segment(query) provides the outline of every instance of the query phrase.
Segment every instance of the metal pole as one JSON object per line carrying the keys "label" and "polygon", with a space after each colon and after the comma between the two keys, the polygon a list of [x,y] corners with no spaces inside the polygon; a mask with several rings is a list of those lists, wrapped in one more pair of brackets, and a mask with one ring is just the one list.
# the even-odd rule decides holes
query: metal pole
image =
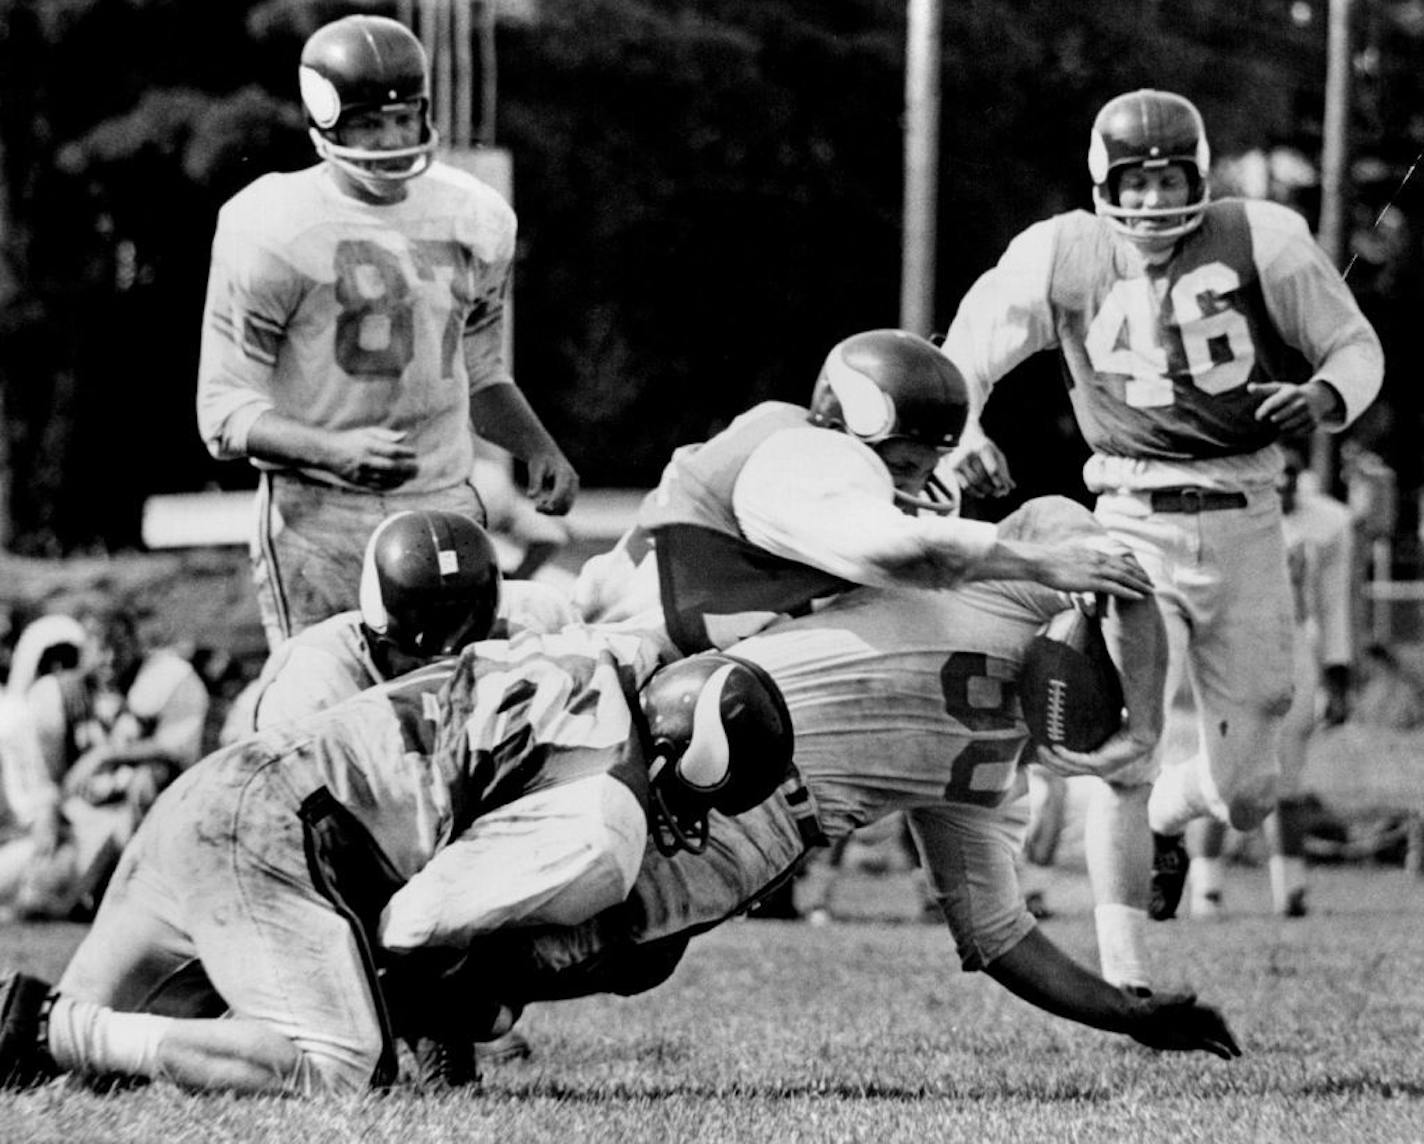
{"label": "metal pole", "polygon": [[[1330,0],[1327,48],[1327,63],[1321,163],[1321,202],[1318,241],[1337,268],[1343,264],[1347,245],[1348,198],[1348,129],[1350,98],[1352,0]],[[1323,431],[1317,431],[1312,441],[1311,456],[1312,469],[1323,492],[1333,492],[1337,465],[1333,438]]]}
{"label": "metal pole", "polygon": [[492,146],[495,140],[496,128],[497,82],[496,29],[496,0],[480,0],[481,29],[479,38],[482,82],[480,124],[477,142],[485,146]]}
{"label": "metal pole", "polygon": [[904,183],[900,327],[927,337],[934,327],[934,283],[935,273],[941,46],[941,21],[940,0],[909,0],[907,10],[906,117],[904,155]]}
{"label": "metal pole", "polygon": [[472,41],[473,35],[471,3],[478,0],[454,0],[454,24],[453,33],[455,74],[454,123],[452,145],[466,149],[471,146],[473,126],[473,72]]}

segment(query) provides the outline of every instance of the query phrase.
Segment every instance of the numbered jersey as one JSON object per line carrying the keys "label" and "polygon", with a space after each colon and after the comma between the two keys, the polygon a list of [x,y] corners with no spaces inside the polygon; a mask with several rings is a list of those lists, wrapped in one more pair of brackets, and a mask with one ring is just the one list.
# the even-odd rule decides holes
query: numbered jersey
{"label": "numbered jersey", "polygon": [[510,640],[489,640],[471,646],[461,657],[420,669],[294,723],[285,724],[237,743],[203,762],[203,769],[225,771],[231,784],[244,785],[254,770],[279,765],[298,801],[323,785],[360,820],[401,874],[409,878],[447,841],[481,814],[531,793],[599,773],[614,775],[642,799],[646,790],[646,767],[629,700],[654,665],[635,637],[596,635],[579,627],[552,636],[524,633]]}
{"label": "numbered jersey", "polygon": [[822,828],[832,839],[897,809],[953,803],[998,808],[1019,790],[1018,760],[1029,735],[1021,717],[1016,682],[1028,642],[1045,620],[1068,605],[1067,596],[1029,582],[986,582],[964,585],[952,592],[856,588],[819,613],[779,623],[730,649],[768,669],[782,690],[793,718],[797,766],[814,793]]}
{"label": "numbered jersey", "polygon": [[[465,173],[441,164],[408,184],[407,198],[395,204],[364,204],[339,190],[324,164],[298,172],[263,176],[223,206],[215,236],[203,331],[198,400],[199,430],[216,456],[241,456],[251,423],[268,408],[307,424],[335,430],[381,425],[401,432],[420,458],[420,470],[403,492],[443,488],[468,480],[473,460],[469,435],[469,391],[510,380],[502,359],[503,311],[516,230],[512,209],[491,189]],[[311,470],[314,480],[338,482],[329,472]]]}
{"label": "numbered jersey", "polygon": [[1340,391],[1351,417],[1374,396],[1380,363],[1377,340],[1346,288],[1296,213],[1273,203],[1225,200],[1210,204],[1199,229],[1182,241],[1169,262],[1154,267],[1097,216],[1076,211],[1036,224],[1014,240],[998,266],[978,281],[963,302],[947,339],[946,351],[982,391],[1034,351],[1058,347],[1064,356],[1072,403],[1083,435],[1096,454],[1184,462],[1254,453],[1274,441],[1276,431],[1253,415],[1263,397],[1247,390],[1251,382],[1302,382],[1322,374]]}

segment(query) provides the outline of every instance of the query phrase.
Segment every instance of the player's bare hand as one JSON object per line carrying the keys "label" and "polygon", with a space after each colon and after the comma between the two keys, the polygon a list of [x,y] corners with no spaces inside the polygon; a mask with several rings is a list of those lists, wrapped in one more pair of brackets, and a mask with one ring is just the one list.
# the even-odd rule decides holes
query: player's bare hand
{"label": "player's bare hand", "polygon": [[370,426],[336,432],[331,437],[331,462],[326,466],[336,475],[361,487],[380,490],[398,487],[417,474],[418,464],[415,450],[403,443],[404,433],[381,426]]}
{"label": "player's bare hand", "polygon": [[949,456],[948,462],[962,489],[975,496],[996,497],[1005,495],[1014,489],[1015,483],[1011,476],[1007,460],[997,445],[979,430],[966,429],[962,440]]}
{"label": "player's bare hand", "polygon": [[526,461],[528,476],[527,491],[538,511],[550,515],[564,515],[570,510],[579,490],[580,482],[576,471],[560,451],[555,450],[530,456]]}
{"label": "player's bare hand", "polygon": [[1047,770],[1064,777],[1075,777],[1085,775],[1108,778],[1147,756],[1156,744],[1158,737],[1125,725],[1098,748],[1087,752],[1072,751],[1064,747],[1039,744],[1038,760]]}
{"label": "player's bare hand", "polygon": [[1124,547],[1105,548],[1077,541],[1068,541],[1045,546],[1041,557],[1042,571],[1040,582],[1065,592],[1100,592],[1123,599],[1138,600],[1146,598],[1154,591],[1151,579],[1132,553]]}
{"label": "player's bare hand", "polygon": [[1214,1008],[1198,1003],[1195,993],[1156,994],[1136,1000],[1134,1018],[1127,1032],[1135,1041],[1159,1051],[1200,1051],[1212,1053],[1225,1061],[1241,1056],[1242,1051],[1221,1014]]}
{"label": "player's bare hand", "polygon": [[1290,436],[1307,433],[1325,424],[1338,421],[1343,411],[1340,396],[1329,384],[1319,379],[1314,379],[1303,384],[1281,383],[1254,383],[1247,386],[1248,392],[1264,396],[1254,415],[1256,420],[1268,420],[1285,435]]}

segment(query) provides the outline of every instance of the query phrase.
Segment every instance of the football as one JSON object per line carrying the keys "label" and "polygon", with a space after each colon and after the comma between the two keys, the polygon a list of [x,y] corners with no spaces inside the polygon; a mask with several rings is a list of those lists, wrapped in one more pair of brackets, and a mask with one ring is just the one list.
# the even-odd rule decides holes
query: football
{"label": "football", "polygon": [[1075,751],[1093,751],[1121,728],[1124,702],[1121,681],[1106,644],[1099,620],[1077,609],[1068,609],[1053,617],[1033,639],[1026,652],[1018,686],[1023,717],[1036,742]]}

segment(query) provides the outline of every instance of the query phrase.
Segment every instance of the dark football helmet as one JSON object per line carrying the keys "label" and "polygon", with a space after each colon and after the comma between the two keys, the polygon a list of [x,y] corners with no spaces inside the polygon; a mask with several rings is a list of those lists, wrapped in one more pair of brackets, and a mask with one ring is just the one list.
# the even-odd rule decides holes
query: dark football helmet
{"label": "dark football helmet", "polygon": [[[1116,96],[1099,111],[1092,128],[1088,158],[1096,211],[1128,237],[1153,241],[1175,239],[1199,227],[1209,201],[1210,150],[1202,117],[1192,102],[1177,94],[1148,88]],[[1161,167],[1176,163],[1185,169],[1191,188],[1191,199],[1185,207],[1127,209],[1118,204],[1118,183],[1125,167]],[[1147,231],[1135,231],[1130,224],[1136,220],[1162,221],[1163,225]]]}
{"label": "dark football helmet", "polygon": [[[307,41],[300,56],[299,85],[313,143],[319,155],[362,183],[378,190],[422,174],[429,167],[439,140],[432,121],[428,62],[423,47],[411,31],[394,19],[370,15],[352,15],[322,26]],[[370,150],[341,144],[337,135],[347,117],[358,112],[409,104],[417,104],[424,123],[419,144],[395,150]]]}
{"label": "dark football helmet", "polygon": [[366,549],[360,586],[360,607],[363,623],[372,636],[390,643],[407,655],[425,658],[453,655],[469,644],[490,634],[501,600],[501,576],[493,543],[478,522],[457,512],[433,510],[401,511],[385,519],[372,534]]}
{"label": "dark football helmet", "polygon": [[[825,359],[810,401],[810,423],[843,431],[874,447],[898,437],[947,452],[957,443],[968,416],[969,388],[956,366],[927,339],[900,329],[879,329],[856,334],[836,344]],[[932,479],[927,497],[915,497],[897,490],[896,499],[904,508],[947,513],[958,511],[958,496],[951,496],[946,486]]]}
{"label": "dark football helmet", "polygon": [[790,716],[779,688],[764,669],[753,663],[715,651],[679,660],[658,670],[643,687],[639,702],[649,730],[650,779],[654,842],[665,855],[683,850],[700,854],[708,840],[710,811],[731,815],[742,813],[768,798],[791,773],[794,738]]}

